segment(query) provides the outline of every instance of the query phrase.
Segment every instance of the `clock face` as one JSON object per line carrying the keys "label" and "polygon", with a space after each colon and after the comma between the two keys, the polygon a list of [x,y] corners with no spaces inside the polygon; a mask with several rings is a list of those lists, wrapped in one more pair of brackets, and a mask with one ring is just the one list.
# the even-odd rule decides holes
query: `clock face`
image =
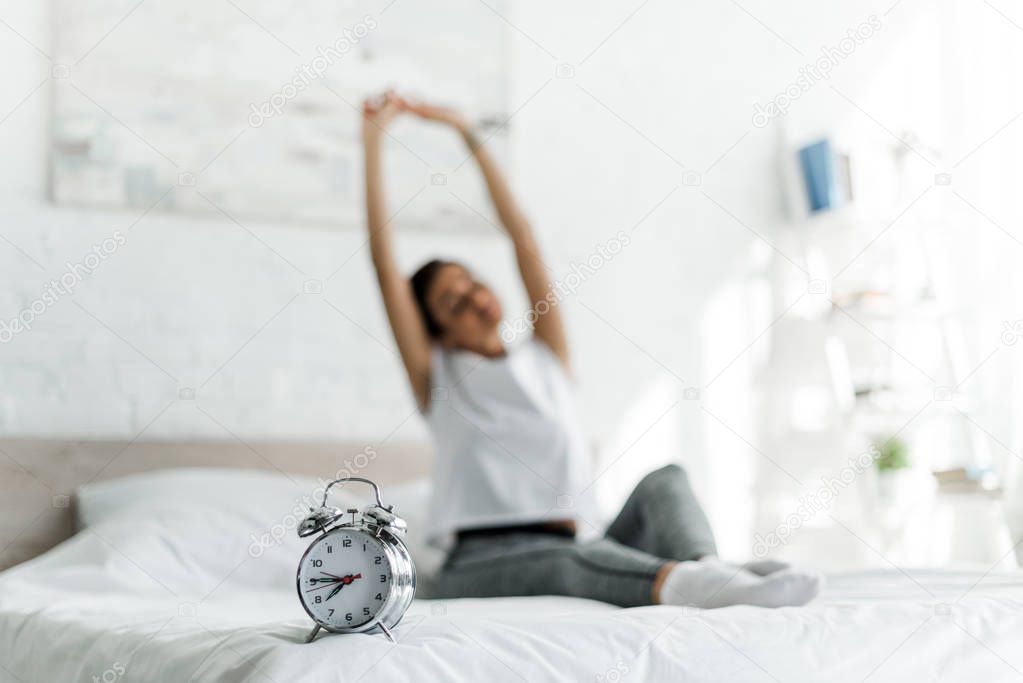
{"label": "clock face", "polygon": [[372,621],[385,603],[392,586],[392,570],[383,546],[380,541],[370,534],[353,529],[341,528],[330,532],[313,543],[301,561],[298,576],[298,587],[301,599],[310,615],[322,625],[335,629],[355,628]]}

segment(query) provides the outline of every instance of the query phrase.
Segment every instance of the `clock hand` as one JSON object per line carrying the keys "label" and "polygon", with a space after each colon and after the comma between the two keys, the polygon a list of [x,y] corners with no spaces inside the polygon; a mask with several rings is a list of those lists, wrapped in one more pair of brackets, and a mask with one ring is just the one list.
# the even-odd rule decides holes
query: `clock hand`
{"label": "clock hand", "polygon": [[340,578],[333,590],[327,596],[324,600],[328,600],[337,594],[344,586],[349,585],[356,579],[362,578],[361,573],[352,575],[350,574]]}
{"label": "clock hand", "polygon": [[330,584],[319,586],[315,588],[310,589],[304,592],[311,592],[324,589],[330,587],[335,584],[337,585],[341,585],[340,581],[335,581]]}
{"label": "clock hand", "polygon": [[308,593],[328,587],[336,583],[336,590],[331,592],[326,599],[334,596],[343,586],[351,584],[356,579],[361,579],[363,574],[359,573],[354,575],[350,574],[342,577],[334,577],[334,575],[328,575],[328,578],[313,577],[309,579],[309,583],[321,583],[326,584],[304,591]]}

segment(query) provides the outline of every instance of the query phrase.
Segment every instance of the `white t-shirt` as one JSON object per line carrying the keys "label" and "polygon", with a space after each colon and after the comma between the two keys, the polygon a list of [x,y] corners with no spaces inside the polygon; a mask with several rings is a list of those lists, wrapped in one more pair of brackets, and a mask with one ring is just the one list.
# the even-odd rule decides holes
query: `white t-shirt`
{"label": "white t-shirt", "polygon": [[534,338],[494,360],[471,352],[433,349],[431,376],[431,400],[425,416],[435,443],[437,455],[430,512],[431,543],[443,547],[449,545],[453,532],[464,529],[571,519],[584,523],[594,517],[591,491],[592,457],[580,425],[573,388],[561,362],[543,342]]}

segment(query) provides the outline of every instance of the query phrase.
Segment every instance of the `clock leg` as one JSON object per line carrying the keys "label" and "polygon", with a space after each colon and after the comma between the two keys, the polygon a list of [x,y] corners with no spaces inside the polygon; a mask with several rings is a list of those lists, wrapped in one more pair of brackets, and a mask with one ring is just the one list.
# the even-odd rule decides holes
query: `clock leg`
{"label": "clock leg", "polygon": [[307,637],[305,641],[307,643],[312,642],[316,637],[321,629],[321,626],[317,624]]}
{"label": "clock leg", "polygon": [[377,625],[388,639],[393,643],[396,642],[394,638],[389,629],[385,626],[383,622],[378,620]]}

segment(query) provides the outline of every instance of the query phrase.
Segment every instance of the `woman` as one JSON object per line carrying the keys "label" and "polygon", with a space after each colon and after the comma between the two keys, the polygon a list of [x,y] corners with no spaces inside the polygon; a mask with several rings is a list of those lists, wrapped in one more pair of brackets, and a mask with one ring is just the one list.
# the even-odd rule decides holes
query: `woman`
{"label": "woman", "polygon": [[[717,560],[714,536],[681,468],[671,465],[646,475],[601,539],[583,542],[576,539],[577,524],[587,520],[580,494],[591,484],[590,457],[575,411],[568,372],[570,355],[560,314],[547,297],[553,290],[531,229],[488,151],[455,111],[408,101],[390,92],[365,103],[363,114],[367,215],[371,252],[388,318],[414,395],[431,431],[438,453],[431,518],[438,542],[455,541],[430,597],[469,597],[556,594],[589,598],[623,606],[665,603],[710,608],[743,603],[771,607],[804,604],[817,594],[819,577],[770,560],[738,566]],[[532,339],[513,349],[506,348],[498,332],[503,310],[493,292],[460,263],[432,260],[407,279],[397,268],[383,187],[381,145],[387,126],[403,112],[446,126],[461,136],[479,166],[501,223],[513,245],[521,279],[536,314]]]}

